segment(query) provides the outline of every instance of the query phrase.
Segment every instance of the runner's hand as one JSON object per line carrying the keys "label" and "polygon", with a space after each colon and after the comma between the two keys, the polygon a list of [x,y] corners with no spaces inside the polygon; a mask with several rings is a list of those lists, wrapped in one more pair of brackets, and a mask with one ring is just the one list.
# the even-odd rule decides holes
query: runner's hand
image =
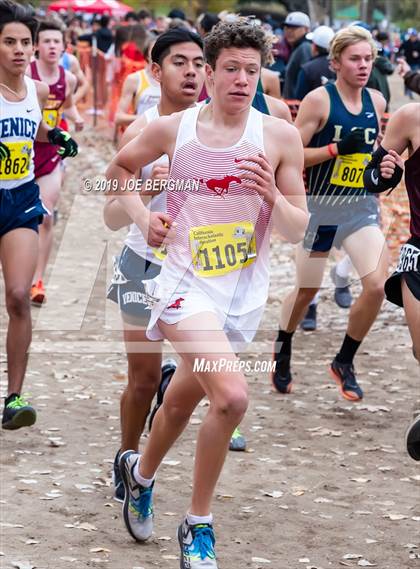
{"label": "runner's hand", "polygon": [[84,126],[84,119],[80,117],[79,119],[75,121],[75,128],[76,132],[79,132],[83,130]]}
{"label": "runner's hand", "polygon": [[69,133],[61,129],[56,127],[49,131],[47,135],[49,142],[56,145],[62,147],[58,150],[58,154],[63,158],[76,156],[78,152],[78,146],[75,140],[71,137]]}
{"label": "runner's hand", "polygon": [[365,143],[365,137],[363,128],[356,128],[349,133],[344,139],[337,143],[338,155],[344,155],[358,153],[363,151]]}
{"label": "runner's hand", "polygon": [[411,67],[410,66],[404,58],[399,58],[397,59],[398,67],[398,74],[402,77],[404,77],[407,73],[411,71]]}
{"label": "runner's hand", "polygon": [[0,141],[0,160],[5,160],[9,158],[10,158],[10,151],[7,145],[6,145]]}
{"label": "runner's hand", "polygon": [[382,160],[380,166],[380,173],[383,178],[388,179],[392,177],[394,173],[396,166],[399,166],[402,170],[404,166],[404,161],[398,153],[393,150],[389,150]]}
{"label": "runner's hand", "polygon": [[148,244],[152,247],[159,247],[164,243],[168,243],[172,241],[175,236],[176,223],[172,221],[169,215],[161,212],[150,212],[148,218],[145,223],[138,223],[139,227],[145,237]]}
{"label": "runner's hand", "polygon": [[[263,153],[259,153],[258,155],[246,157],[239,159],[235,159],[236,164],[234,165],[241,170],[245,170],[246,173],[240,176],[242,187],[256,191],[262,196],[267,203],[274,205],[278,192],[276,185],[273,169],[267,158]],[[244,164],[244,162],[250,162],[253,164]]]}
{"label": "runner's hand", "polygon": [[154,164],[152,168],[151,174],[151,178],[154,180],[167,180],[169,176],[169,166],[160,164]]}

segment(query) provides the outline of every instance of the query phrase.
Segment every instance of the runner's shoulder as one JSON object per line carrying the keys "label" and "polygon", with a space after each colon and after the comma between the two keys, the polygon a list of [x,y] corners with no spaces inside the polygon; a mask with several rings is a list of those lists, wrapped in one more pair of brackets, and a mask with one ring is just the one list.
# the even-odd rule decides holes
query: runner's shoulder
{"label": "runner's shoulder", "polygon": [[379,115],[382,115],[385,111],[386,105],[386,101],[384,97],[380,91],[376,89],[368,87],[367,89],[371,97],[376,110]]}
{"label": "runner's shoulder", "polygon": [[394,112],[390,118],[390,122],[394,128],[400,129],[406,132],[415,129],[419,129],[420,117],[420,103],[416,102],[412,102],[404,105]]}
{"label": "runner's shoulder", "polygon": [[310,107],[312,112],[317,116],[321,116],[329,112],[330,100],[328,93],[325,86],[321,86],[314,89],[307,94],[301,102],[301,106]]}
{"label": "runner's shoulder", "polygon": [[289,142],[294,143],[295,139],[300,139],[300,135],[298,130],[294,125],[283,118],[280,118],[264,114],[263,118],[264,138],[267,139],[279,148],[283,148],[287,147]]}
{"label": "runner's shoulder", "polygon": [[287,104],[283,101],[275,97],[265,94],[264,95],[265,99],[271,116],[286,120],[288,122],[292,122],[290,110]]}
{"label": "runner's shoulder", "polygon": [[49,94],[49,86],[45,83],[41,81],[33,79],[32,80],[35,85],[37,94],[41,107],[42,108],[46,102],[47,99]]}

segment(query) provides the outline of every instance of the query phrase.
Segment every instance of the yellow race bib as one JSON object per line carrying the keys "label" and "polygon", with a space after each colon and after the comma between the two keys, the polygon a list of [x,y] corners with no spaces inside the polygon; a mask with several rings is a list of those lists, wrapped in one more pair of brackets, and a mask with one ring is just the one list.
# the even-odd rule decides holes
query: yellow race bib
{"label": "yellow race bib", "polygon": [[363,188],[363,174],[366,166],[370,160],[371,155],[366,153],[354,153],[356,154],[342,155],[338,155],[335,160],[334,168],[330,179],[330,183],[335,185],[356,188]]}
{"label": "yellow race bib", "polygon": [[240,222],[193,227],[189,230],[189,235],[193,267],[196,274],[203,277],[211,277],[220,276],[243,268],[255,262],[257,254],[253,222]]}
{"label": "yellow race bib", "polygon": [[29,175],[33,143],[30,139],[29,141],[9,142],[4,142],[10,150],[10,157],[4,160],[0,160],[0,179],[5,180],[13,180],[22,179]]}
{"label": "yellow race bib", "polygon": [[160,260],[163,261],[167,255],[167,250],[166,245],[162,245],[158,248],[152,248],[152,251],[155,257]]}
{"label": "yellow race bib", "polygon": [[56,109],[43,109],[42,116],[43,116],[43,120],[46,124],[52,128],[54,128],[58,125],[59,121],[59,111]]}

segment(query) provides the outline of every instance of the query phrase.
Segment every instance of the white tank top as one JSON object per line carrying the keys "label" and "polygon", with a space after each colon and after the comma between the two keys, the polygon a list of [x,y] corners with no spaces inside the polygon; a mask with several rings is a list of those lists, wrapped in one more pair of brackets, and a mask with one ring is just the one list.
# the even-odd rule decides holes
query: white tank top
{"label": "white tank top", "polygon": [[135,102],[136,114],[140,116],[153,106],[159,103],[161,95],[161,88],[159,83],[148,73],[147,69],[143,69],[138,72],[139,76],[139,83],[135,97]]}
{"label": "white tank top", "polygon": [[24,100],[17,102],[8,101],[0,92],[0,140],[8,146],[11,154],[9,159],[0,161],[0,189],[11,189],[16,188],[34,179],[34,153],[33,148],[35,139],[42,116],[35,84],[31,78],[24,76],[27,94]]}
{"label": "white tank top", "polygon": [[[128,234],[124,243],[138,255],[156,264],[161,265],[164,257],[162,250],[150,248],[147,243],[142,233],[139,229],[136,224],[131,224]],[[152,198],[147,204],[147,208],[151,211],[162,212],[166,213],[166,192],[161,192]],[[169,165],[168,155],[163,155],[162,157],[142,168],[142,173],[141,177],[143,181],[150,179],[152,170],[154,164]],[[159,114],[157,104],[144,113],[147,124],[159,118]]]}
{"label": "white tank top", "polygon": [[[223,148],[211,148],[200,142],[196,132],[198,117],[202,106],[185,110],[180,123],[168,182],[167,201],[167,212],[178,225],[175,239],[168,247],[168,254],[163,263],[161,272],[156,280],[159,286],[159,297],[164,298],[172,293],[188,294],[188,290],[198,288],[207,293],[222,311],[234,315],[245,314],[263,305],[267,300],[269,281],[269,225],[271,208],[257,192],[241,187],[240,170],[234,166],[243,157],[252,156],[264,151],[263,126],[263,114],[251,107],[243,134],[236,144]],[[170,191],[172,183],[176,191]]]}

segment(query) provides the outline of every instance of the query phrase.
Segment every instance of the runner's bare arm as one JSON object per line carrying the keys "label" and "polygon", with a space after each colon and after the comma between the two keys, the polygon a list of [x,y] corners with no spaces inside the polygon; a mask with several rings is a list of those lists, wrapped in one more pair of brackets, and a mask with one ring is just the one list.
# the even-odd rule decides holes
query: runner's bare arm
{"label": "runner's bare arm", "polygon": [[[329,101],[327,92],[322,86],[307,94],[301,102],[295,122],[295,126],[299,129],[304,147],[304,153],[305,167],[307,167],[324,162],[332,158],[328,145],[317,148],[308,148],[307,146],[315,134],[321,130],[327,120],[329,112]],[[338,154],[336,144],[333,144],[335,154]]]}
{"label": "runner's bare arm", "polygon": [[288,241],[292,243],[298,243],[303,239],[309,220],[306,195],[303,176],[304,151],[299,133],[295,127],[289,125],[282,132],[282,136],[283,142],[279,141],[279,146],[288,150],[283,152],[280,163],[275,174],[276,185],[278,189],[278,194],[273,213],[273,217],[276,227],[282,236]]}
{"label": "runner's bare arm", "polygon": [[[116,231],[131,224],[132,220],[114,194],[114,192],[106,195],[106,199],[103,211],[103,218],[107,227],[113,231]],[[139,117],[126,129],[121,138],[118,145],[119,150],[140,134],[147,123],[145,118],[143,115]],[[136,174],[138,178],[141,178],[141,168]]]}
{"label": "runner's bare arm", "polygon": [[[278,120],[271,120],[264,134],[266,145],[270,150],[270,158],[262,154],[255,156],[245,157],[238,161],[237,167],[241,172],[242,187],[256,191],[273,207],[272,218],[274,225],[286,240],[293,243],[297,243],[303,239],[308,221],[307,205],[302,173],[303,169],[303,148],[299,133],[294,126],[283,123],[279,129]],[[272,148],[283,149],[283,151],[277,151],[274,156]],[[274,173],[272,164],[278,164]]]}
{"label": "runner's bare arm", "polygon": [[126,77],[123,86],[121,96],[119,101],[115,118],[115,122],[116,126],[128,125],[136,120],[137,116],[134,114],[128,112],[133,102],[134,97],[136,92],[138,81],[137,74],[131,74]]}
{"label": "runner's bare arm", "polygon": [[264,93],[275,98],[279,99],[281,98],[279,73],[262,67],[261,72],[261,79]]}
{"label": "runner's bare arm", "polygon": [[74,103],[76,104],[83,98],[87,95],[89,88],[89,83],[87,79],[80,66],[79,61],[75,55],[69,54],[70,60],[71,61],[70,70],[77,79],[77,86],[75,91],[73,94]]}
{"label": "runner's bare arm", "polygon": [[84,125],[84,121],[79,113],[74,101],[74,91],[76,86],[77,80],[73,73],[67,71],[65,72],[66,82],[66,97],[63,105],[66,115],[75,125],[76,131],[82,130]]}
{"label": "runner's bare arm", "polygon": [[394,150],[401,155],[410,145],[411,134],[413,130],[418,128],[418,121],[413,120],[416,115],[416,110],[418,113],[418,104],[413,103],[408,105],[405,105],[396,111],[391,117],[388,123],[381,145],[386,150]]}
{"label": "runner's bare arm", "polygon": [[124,132],[118,144],[119,151],[122,148],[132,140],[138,135],[139,135],[144,128],[147,124],[147,121],[143,114],[140,116],[134,116],[135,118],[134,122],[131,123]]}
{"label": "runner's bare arm", "polygon": [[164,154],[171,155],[173,145],[176,138],[176,134],[180,117],[163,117],[150,124],[128,144],[121,149],[110,164],[106,173],[107,178],[112,180],[118,179],[120,192],[116,196],[125,211],[138,226],[151,246],[160,246],[167,234],[172,222],[168,215],[160,212],[150,212],[140,200],[137,192],[124,192],[125,187],[135,178],[138,169],[154,161]]}
{"label": "runner's bare arm", "polygon": [[290,110],[287,104],[283,101],[274,97],[265,94],[264,97],[266,101],[271,116],[283,119],[292,124],[292,118]]}

